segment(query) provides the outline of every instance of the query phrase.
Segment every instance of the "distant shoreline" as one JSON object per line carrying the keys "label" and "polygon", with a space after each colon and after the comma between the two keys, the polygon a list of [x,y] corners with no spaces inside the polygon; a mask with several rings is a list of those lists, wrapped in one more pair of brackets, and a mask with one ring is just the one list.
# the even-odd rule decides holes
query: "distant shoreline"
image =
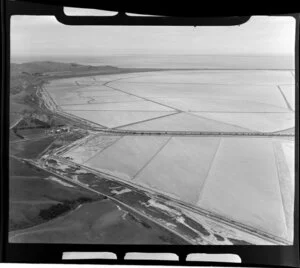
{"label": "distant shoreline", "polygon": [[144,67],[119,67],[115,66],[99,65],[85,64],[74,62],[50,61],[30,61],[21,63],[13,62],[9,63],[11,64],[19,66],[29,64],[36,64],[48,62],[48,63],[59,64],[72,64],[79,65],[83,67],[104,68],[109,67],[118,69],[125,73],[127,72],[129,73],[134,72],[161,71],[224,71],[222,70],[231,71],[260,71],[258,70],[267,71],[293,71],[296,69],[294,68],[225,68],[227,67],[219,68],[210,67],[196,68],[175,68],[177,67],[171,68],[154,68],[148,67],[150,68]]}
{"label": "distant shoreline", "polygon": [[291,70],[295,69],[295,58],[291,55],[181,55],[153,55],[143,55],[138,54],[134,55],[117,55],[97,56],[93,57],[89,56],[85,57],[77,55],[73,57],[65,56],[57,56],[49,57],[45,56],[35,57],[28,57],[16,56],[11,59],[12,63],[22,64],[32,62],[43,62],[47,61],[56,62],[62,62],[70,64],[76,62],[77,64],[96,67],[105,66],[113,66],[119,68],[133,68],[138,69],[142,68],[153,69],[181,69],[179,70],[187,69],[191,70],[192,69],[202,70],[206,69],[227,70],[259,70],[263,69],[268,70]]}

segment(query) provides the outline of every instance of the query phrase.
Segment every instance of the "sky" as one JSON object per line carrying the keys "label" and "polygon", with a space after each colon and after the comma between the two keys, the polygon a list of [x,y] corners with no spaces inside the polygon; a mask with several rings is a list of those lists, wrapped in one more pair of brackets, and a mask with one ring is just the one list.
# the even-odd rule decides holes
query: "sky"
{"label": "sky", "polygon": [[183,26],[179,27],[171,26],[69,26],[61,24],[53,16],[13,16],[11,20],[11,57],[36,56],[70,56],[74,55],[87,56],[103,56],[119,54],[156,54],[207,55],[293,55],[295,38],[295,20],[291,17],[274,17],[260,16],[252,17],[247,23],[237,26],[199,27]]}

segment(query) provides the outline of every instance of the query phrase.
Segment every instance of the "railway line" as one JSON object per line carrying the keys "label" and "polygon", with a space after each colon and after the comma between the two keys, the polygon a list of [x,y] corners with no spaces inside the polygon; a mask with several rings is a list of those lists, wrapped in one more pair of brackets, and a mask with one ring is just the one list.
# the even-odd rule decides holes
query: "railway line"
{"label": "railway line", "polygon": [[175,131],[143,130],[126,130],[115,128],[108,128],[104,126],[78,117],[64,112],[57,106],[55,102],[49,94],[45,89],[41,88],[37,94],[44,103],[46,108],[52,112],[60,116],[84,127],[91,131],[95,131],[101,133],[120,135],[137,135],[160,136],[210,136],[231,137],[235,136],[266,137],[294,137],[294,133],[262,132],[233,132],[201,131]]}

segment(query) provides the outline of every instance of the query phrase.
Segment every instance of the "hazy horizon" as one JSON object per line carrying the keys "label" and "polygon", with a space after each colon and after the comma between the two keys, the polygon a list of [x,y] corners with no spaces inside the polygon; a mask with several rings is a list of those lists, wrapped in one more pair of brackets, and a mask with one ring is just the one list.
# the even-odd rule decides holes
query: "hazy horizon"
{"label": "hazy horizon", "polygon": [[281,54],[290,55],[294,54],[295,30],[295,21],[293,17],[274,17],[258,16],[252,17],[247,23],[237,26],[200,26],[196,27],[186,26],[70,26],[59,23],[54,16],[12,16],[11,23],[11,51],[13,55],[74,55],[83,54],[87,56],[117,54],[189,54],[240,55],[258,55]]}
{"label": "hazy horizon", "polygon": [[65,63],[72,63],[95,66],[112,66],[122,68],[151,68],[174,69],[271,69],[277,69],[288,70],[295,69],[294,57],[285,55],[265,55],[261,56],[231,55],[147,55],[138,54],[134,55],[118,55],[96,56],[93,57],[89,56],[43,56],[12,58],[10,62],[15,63],[42,62],[47,61]]}
{"label": "hazy horizon", "polygon": [[187,68],[257,68],[294,69],[295,32],[295,21],[293,17],[276,17],[258,16],[252,17],[247,23],[237,26],[202,26],[198,27],[184,26],[70,26],[59,23],[54,16],[13,16],[11,20],[11,62],[48,61],[73,62],[78,64],[99,65],[111,65],[119,67]]}

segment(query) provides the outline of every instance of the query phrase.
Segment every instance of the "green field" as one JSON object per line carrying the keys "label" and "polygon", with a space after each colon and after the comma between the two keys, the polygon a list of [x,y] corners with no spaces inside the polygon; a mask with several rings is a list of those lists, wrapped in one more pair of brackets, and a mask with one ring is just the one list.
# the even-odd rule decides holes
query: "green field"
{"label": "green field", "polygon": [[18,232],[11,232],[9,240],[11,242],[41,243],[60,243],[107,244],[185,244],[183,241],[160,227],[148,222],[141,221],[139,218],[117,206],[112,202],[107,200],[86,204],[66,215],[55,220],[30,229]]}
{"label": "green field", "polygon": [[97,200],[102,199],[103,197],[76,187],[66,187],[57,181],[51,179],[52,175],[42,170],[35,168],[28,164],[22,162],[13,158],[10,158],[10,167],[14,166],[10,170],[9,192],[10,210],[9,209],[10,215],[9,228],[12,230],[27,228],[47,221],[63,214],[75,208],[80,204]]}

